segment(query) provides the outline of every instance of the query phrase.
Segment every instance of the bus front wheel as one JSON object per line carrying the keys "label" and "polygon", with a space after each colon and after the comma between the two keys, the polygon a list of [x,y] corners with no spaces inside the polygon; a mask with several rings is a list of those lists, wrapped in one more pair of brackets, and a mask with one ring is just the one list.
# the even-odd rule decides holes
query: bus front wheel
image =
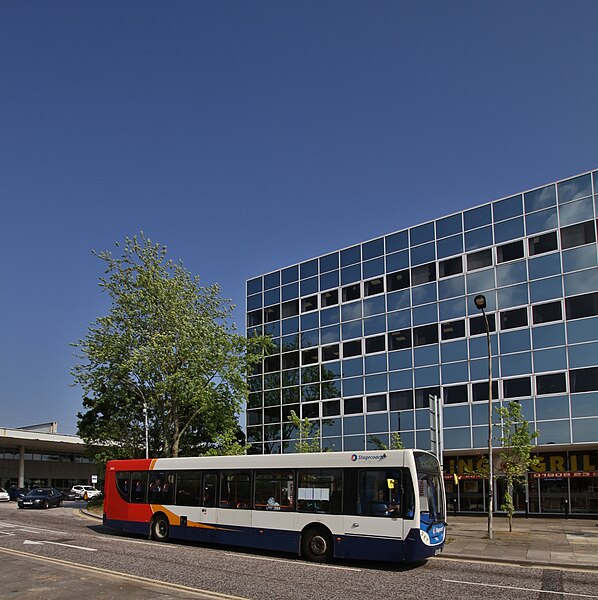
{"label": "bus front wheel", "polygon": [[153,518],[151,529],[152,537],[155,541],[164,542],[168,541],[169,535],[169,524],[167,518],[162,515]]}
{"label": "bus front wheel", "polygon": [[314,528],[307,529],[302,537],[302,555],[308,560],[314,562],[327,562],[332,558],[333,548],[332,538],[329,532],[321,528]]}

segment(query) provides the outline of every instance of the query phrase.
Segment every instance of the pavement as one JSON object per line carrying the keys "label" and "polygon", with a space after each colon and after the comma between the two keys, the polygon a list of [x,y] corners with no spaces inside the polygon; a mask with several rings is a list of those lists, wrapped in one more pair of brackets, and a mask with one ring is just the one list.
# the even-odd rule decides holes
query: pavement
{"label": "pavement", "polygon": [[515,564],[558,568],[589,569],[598,569],[598,520],[589,519],[534,518],[514,518],[511,532],[506,517],[495,515],[493,519],[493,540],[488,539],[488,516],[468,516],[449,516],[447,541],[440,557],[469,560],[480,560]]}
{"label": "pavement", "polygon": [[[495,516],[493,522],[493,540],[488,540],[488,524],[486,516],[449,516],[447,542],[440,557],[450,559],[498,562],[548,568],[598,570],[598,532],[597,521],[591,519],[515,518],[511,533],[504,517]],[[41,597],[45,600],[72,600],[88,596],[91,589],[95,600],[113,600],[120,597],[130,600],[233,600],[234,597],[203,590],[197,590],[105,570],[76,565],[15,550],[0,548],[0,595],[1,599],[36,600]],[[88,516],[99,517],[88,512]]]}

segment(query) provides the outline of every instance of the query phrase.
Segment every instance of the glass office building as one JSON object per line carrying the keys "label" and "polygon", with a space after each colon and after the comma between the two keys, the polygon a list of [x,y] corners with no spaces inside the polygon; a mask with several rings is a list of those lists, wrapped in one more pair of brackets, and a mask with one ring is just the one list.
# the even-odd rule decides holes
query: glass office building
{"label": "glass office building", "polygon": [[[444,427],[444,460],[449,498],[456,510],[485,511],[484,480],[475,475],[477,461],[483,461],[488,442],[488,348],[484,319],[472,300],[478,294],[485,295],[491,335],[493,394],[496,405],[517,399],[532,429],[540,432],[536,442],[540,462],[516,496],[517,508],[535,513],[598,514],[598,258],[596,240],[598,175],[595,171],[513,195],[247,280],[247,334],[270,333],[278,347],[249,378],[250,394],[247,409],[247,437],[255,453],[294,452],[297,432],[288,419],[291,410],[320,427],[322,448],[333,451],[374,449],[392,442],[392,432],[399,432],[404,446],[430,449],[430,394],[442,398]],[[500,506],[503,490],[500,478],[495,487],[495,506]],[[452,473],[460,475],[459,485],[454,485]]]}

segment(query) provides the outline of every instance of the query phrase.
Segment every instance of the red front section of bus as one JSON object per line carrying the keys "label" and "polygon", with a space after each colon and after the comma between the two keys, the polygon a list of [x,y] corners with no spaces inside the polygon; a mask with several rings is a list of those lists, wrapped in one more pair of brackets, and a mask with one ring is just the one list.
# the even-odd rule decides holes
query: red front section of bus
{"label": "red front section of bus", "polygon": [[[151,505],[147,504],[140,504],[128,503],[122,498],[117,489],[115,476],[118,471],[151,471],[156,459],[137,459],[135,460],[114,460],[107,463],[106,469],[104,493],[104,522],[114,524],[118,523],[147,524],[151,521],[152,513]],[[126,527],[122,529],[130,529]]]}

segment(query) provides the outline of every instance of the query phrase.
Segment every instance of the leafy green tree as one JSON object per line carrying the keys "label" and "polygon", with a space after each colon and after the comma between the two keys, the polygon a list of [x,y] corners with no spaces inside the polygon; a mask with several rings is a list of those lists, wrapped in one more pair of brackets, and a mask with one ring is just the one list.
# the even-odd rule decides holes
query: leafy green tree
{"label": "leafy green tree", "polygon": [[391,432],[390,437],[390,445],[385,444],[378,436],[372,435],[369,436],[369,441],[376,446],[376,449],[383,450],[387,450],[404,449],[404,445],[399,432]]}
{"label": "leafy green tree", "polygon": [[501,433],[500,442],[502,447],[499,453],[499,467],[505,479],[505,490],[504,501],[500,508],[506,513],[509,525],[509,531],[512,531],[512,521],[515,510],[513,499],[513,487],[515,483],[524,481],[527,473],[538,461],[538,457],[533,457],[531,453],[533,442],[539,435],[539,431],[530,432],[529,423],[523,417],[521,406],[518,402],[512,401],[502,407],[495,408],[501,419],[500,428]]}
{"label": "leafy green tree", "polygon": [[320,427],[311,422],[308,418],[301,419],[294,410],[291,410],[289,417],[291,424],[295,427],[298,432],[299,436],[296,447],[298,453],[308,453],[319,452],[321,451],[320,442],[321,436]]}
{"label": "leafy green tree", "polygon": [[80,385],[84,392],[83,411],[78,414],[78,432],[89,446],[99,446],[96,456],[101,461],[114,457],[139,457],[145,454],[144,406],[147,411],[150,455],[167,457],[203,453],[235,453],[245,451],[244,437],[239,436],[237,416],[248,393],[246,375],[271,349],[272,341],[259,335],[248,340],[237,332],[232,320],[233,304],[221,298],[219,285],[200,286],[199,278],[189,273],[182,264],[168,260],[166,247],[154,243],[142,233],[139,237],[127,238],[118,257],[108,251],[93,253],[105,263],[105,274],[100,280],[100,288],[110,297],[110,307],[107,315],[98,318],[89,328],[85,337],[74,344],[79,362],[72,369],[74,383]]}

